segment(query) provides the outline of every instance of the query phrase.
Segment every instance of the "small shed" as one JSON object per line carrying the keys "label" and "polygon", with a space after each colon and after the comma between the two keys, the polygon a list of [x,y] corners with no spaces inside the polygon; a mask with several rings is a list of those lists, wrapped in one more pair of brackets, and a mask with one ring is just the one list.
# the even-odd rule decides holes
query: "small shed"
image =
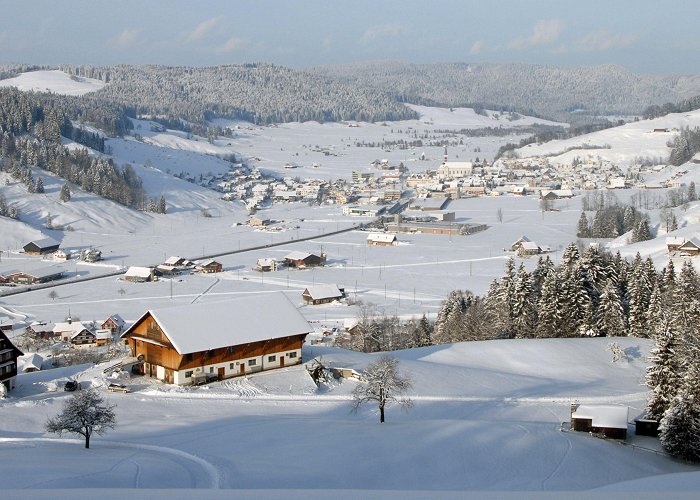
{"label": "small shed", "polygon": [[54,252],[58,250],[60,243],[54,239],[49,237],[39,239],[28,242],[23,248],[26,255],[38,255],[49,254]]}
{"label": "small shed", "polygon": [[18,365],[21,366],[21,370],[23,373],[27,373],[39,371],[42,369],[43,357],[36,353],[31,354],[27,354],[22,356],[18,359]]}
{"label": "small shed", "polygon": [[616,439],[626,439],[627,431],[629,407],[625,406],[605,405],[593,405],[571,404],[571,423],[572,429],[576,431],[600,433],[608,437]]}
{"label": "small shed", "polygon": [[345,298],[344,290],[339,288],[337,285],[327,284],[323,284],[307,287],[302,294],[303,303],[309,305],[316,305],[328,303]]}
{"label": "small shed", "polygon": [[373,246],[394,246],[398,244],[398,242],[396,234],[386,233],[370,233],[367,237],[367,244]]}

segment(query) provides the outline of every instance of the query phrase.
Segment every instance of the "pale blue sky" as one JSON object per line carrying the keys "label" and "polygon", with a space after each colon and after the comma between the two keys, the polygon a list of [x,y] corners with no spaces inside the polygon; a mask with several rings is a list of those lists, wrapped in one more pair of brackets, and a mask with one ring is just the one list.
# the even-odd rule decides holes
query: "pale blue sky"
{"label": "pale blue sky", "polygon": [[264,61],[297,68],[323,64],[386,60],[422,63],[439,62],[519,62],[566,66],[616,63],[636,72],[700,74],[700,0],[583,0],[577,1],[473,0],[225,0],[213,1],[179,0],[0,0],[0,63],[71,64],[94,64],[143,63],[196,66]]}

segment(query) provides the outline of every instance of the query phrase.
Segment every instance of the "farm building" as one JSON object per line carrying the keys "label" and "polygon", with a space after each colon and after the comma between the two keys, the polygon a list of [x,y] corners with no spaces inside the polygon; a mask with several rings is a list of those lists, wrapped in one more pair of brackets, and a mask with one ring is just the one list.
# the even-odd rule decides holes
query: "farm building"
{"label": "farm building", "polygon": [[327,284],[318,285],[307,287],[302,294],[303,303],[309,305],[317,305],[331,302],[342,299],[345,296],[344,291],[335,285]]}
{"label": "farm building", "polygon": [[61,278],[65,272],[63,268],[56,266],[48,266],[28,271],[23,271],[13,270],[3,273],[4,277],[4,282],[22,285],[26,285],[39,283],[43,283],[56,280]]}
{"label": "farm building", "polygon": [[255,296],[215,303],[199,303],[181,307],[164,308],[145,312],[121,337],[127,341],[134,357],[143,356],[143,372],[147,375],[165,382],[179,385],[192,384],[196,379],[204,377],[222,379],[301,363],[301,349],[306,337],[313,329],[284,294],[277,293],[263,296]]}
{"label": "farm building", "polygon": [[25,330],[28,335],[44,339],[48,339],[54,336],[53,330],[55,326],[54,323],[48,322],[35,321],[30,324]]}
{"label": "farm building", "polygon": [[522,257],[540,254],[542,250],[535,242],[529,241],[523,241],[518,244],[516,248],[516,252],[518,256]]}
{"label": "farm building", "polygon": [[697,256],[700,252],[700,242],[694,238],[685,241],[679,248],[680,254],[681,256],[692,257]]}
{"label": "farm building", "polygon": [[587,432],[601,433],[608,437],[618,439],[626,439],[628,420],[628,406],[600,405],[591,405],[571,404],[571,425],[573,430]]}
{"label": "farm building", "polygon": [[155,281],[155,272],[153,268],[147,267],[143,267],[131,266],[127,271],[124,276],[124,280],[132,282],[142,282]]}
{"label": "farm building", "polygon": [[17,373],[17,359],[24,354],[9,340],[4,331],[0,330],[0,382],[3,383],[8,391],[14,389]]}
{"label": "farm building", "polygon": [[386,233],[370,233],[367,237],[367,241],[368,245],[377,246],[393,246],[398,245],[396,234]]}
{"label": "farm building", "polygon": [[54,252],[58,250],[60,243],[52,238],[48,237],[40,239],[29,241],[23,248],[26,255],[38,255],[49,254]]}
{"label": "farm building", "polygon": [[315,267],[323,266],[325,263],[326,257],[324,253],[317,255],[306,252],[294,251],[284,257],[285,263],[290,267],[298,268]]}
{"label": "farm building", "polygon": [[403,221],[399,223],[390,223],[386,225],[386,229],[391,232],[404,233],[430,234],[443,235],[467,235],[486,230],[487,226],[484,224],[458,223],[445,221],[421,222],[413,222]]}
{"label": "farm building", "polygon": [[86,323],[79,321],[73,321],[69,318],[66,322],[62,322],[56,323],[53,329],[53,335],[61,338],[61,340],[66,341],[71,340],[75,338],[79,341],[90,337],[94,337],[94,325],[90,323]]}
{"label": "farm building", "polygon": [[72,254],[68,253],[61,249],[59,249],[53,253],[53,258],[55,261],[64,262],[71,259],[71,255]]}
{"label": "farm building", "polygon": [[222,272],[223,268],[222,264],[212,259],[207,259],[195,263],[195,268],[196,272],[205,273],[215,273]]}
{"label": "farm building", "polygon": [[112,314],[100,325],[101,329],[106,329],[110,330],[114,334],[120,334],[123,330],[125,326],[125,322],[119,314]]}
{"label": "farm building", "polygon": [[674,252],[679,250],[682,245],[686,242],[685,238],[678,236],[670,236],[665,239],[668,252]]}
{"label": "farm building", "polygon": [[277,263],[276,259],[272,258],[261,258],[257,260],[255,270],[262,272],[272,272],[277,270]]}

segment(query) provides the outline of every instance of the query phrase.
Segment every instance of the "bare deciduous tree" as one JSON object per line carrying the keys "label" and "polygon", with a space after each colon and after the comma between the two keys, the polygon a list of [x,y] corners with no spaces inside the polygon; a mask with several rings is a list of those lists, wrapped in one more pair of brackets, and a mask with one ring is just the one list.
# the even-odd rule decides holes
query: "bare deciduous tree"
{"label": "bare deciduous tree", "polygon": [[114,410],[115,405],[109,405],[104,400],[94,389],[87,389],[75,393],[64,405],[62,412],[53,418],[49,418],[45,427],[47,432],[62,434],[66,432],[82,435],[85,439],[85,448],[89,448],[90,438],[93,433],[101,435],[116,425],[116,416]]}
{"label": "bare deciduous tree", "polygon": [[399,397],[412,387],[410,377],[399,375],[398,368],[399,360],[393,356],[384,355],[367,367],[363,374],[364,380],[357,385],[353,392],[353,412],[357,411],[362,404],[372,402],[377,404],[380,414],[380,423],[385,422],[385,406],[396,403],[405,409],[410,408],[413,404],[410,398]]}

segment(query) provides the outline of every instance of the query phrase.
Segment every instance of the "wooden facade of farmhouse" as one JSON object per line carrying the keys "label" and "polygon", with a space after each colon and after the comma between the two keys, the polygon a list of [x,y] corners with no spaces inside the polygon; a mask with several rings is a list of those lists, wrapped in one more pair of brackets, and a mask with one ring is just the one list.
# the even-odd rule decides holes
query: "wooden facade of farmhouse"
{"label": "wooden facade of farmhouse", "polygon": [[190,353],[179,353],[152,315],[147,315],[125,333],[133,357],[143,356],[144,361],[143,370],[145,374],[153,378],[157,378],[167,383],[181,385],[191,383],[195,372],[213,375],[219,380],[275,368],[280,368],[301,363],[301,348],[307,334],[285,337],[223,347],[209,350]]}
{"label": "wooden facade of farmhouse", "polygon": [[284,294],[273,294],[266,297],[255,296],[212,304],[196,304],[184,307],[147,311],[121,336],[131,348],[132,356],[142,360],[141,369],[143,374],[172,384],[185,385],[213,379],[223,379],[297,364],[301,363],[301,349],[306,337],[313,329]]}

